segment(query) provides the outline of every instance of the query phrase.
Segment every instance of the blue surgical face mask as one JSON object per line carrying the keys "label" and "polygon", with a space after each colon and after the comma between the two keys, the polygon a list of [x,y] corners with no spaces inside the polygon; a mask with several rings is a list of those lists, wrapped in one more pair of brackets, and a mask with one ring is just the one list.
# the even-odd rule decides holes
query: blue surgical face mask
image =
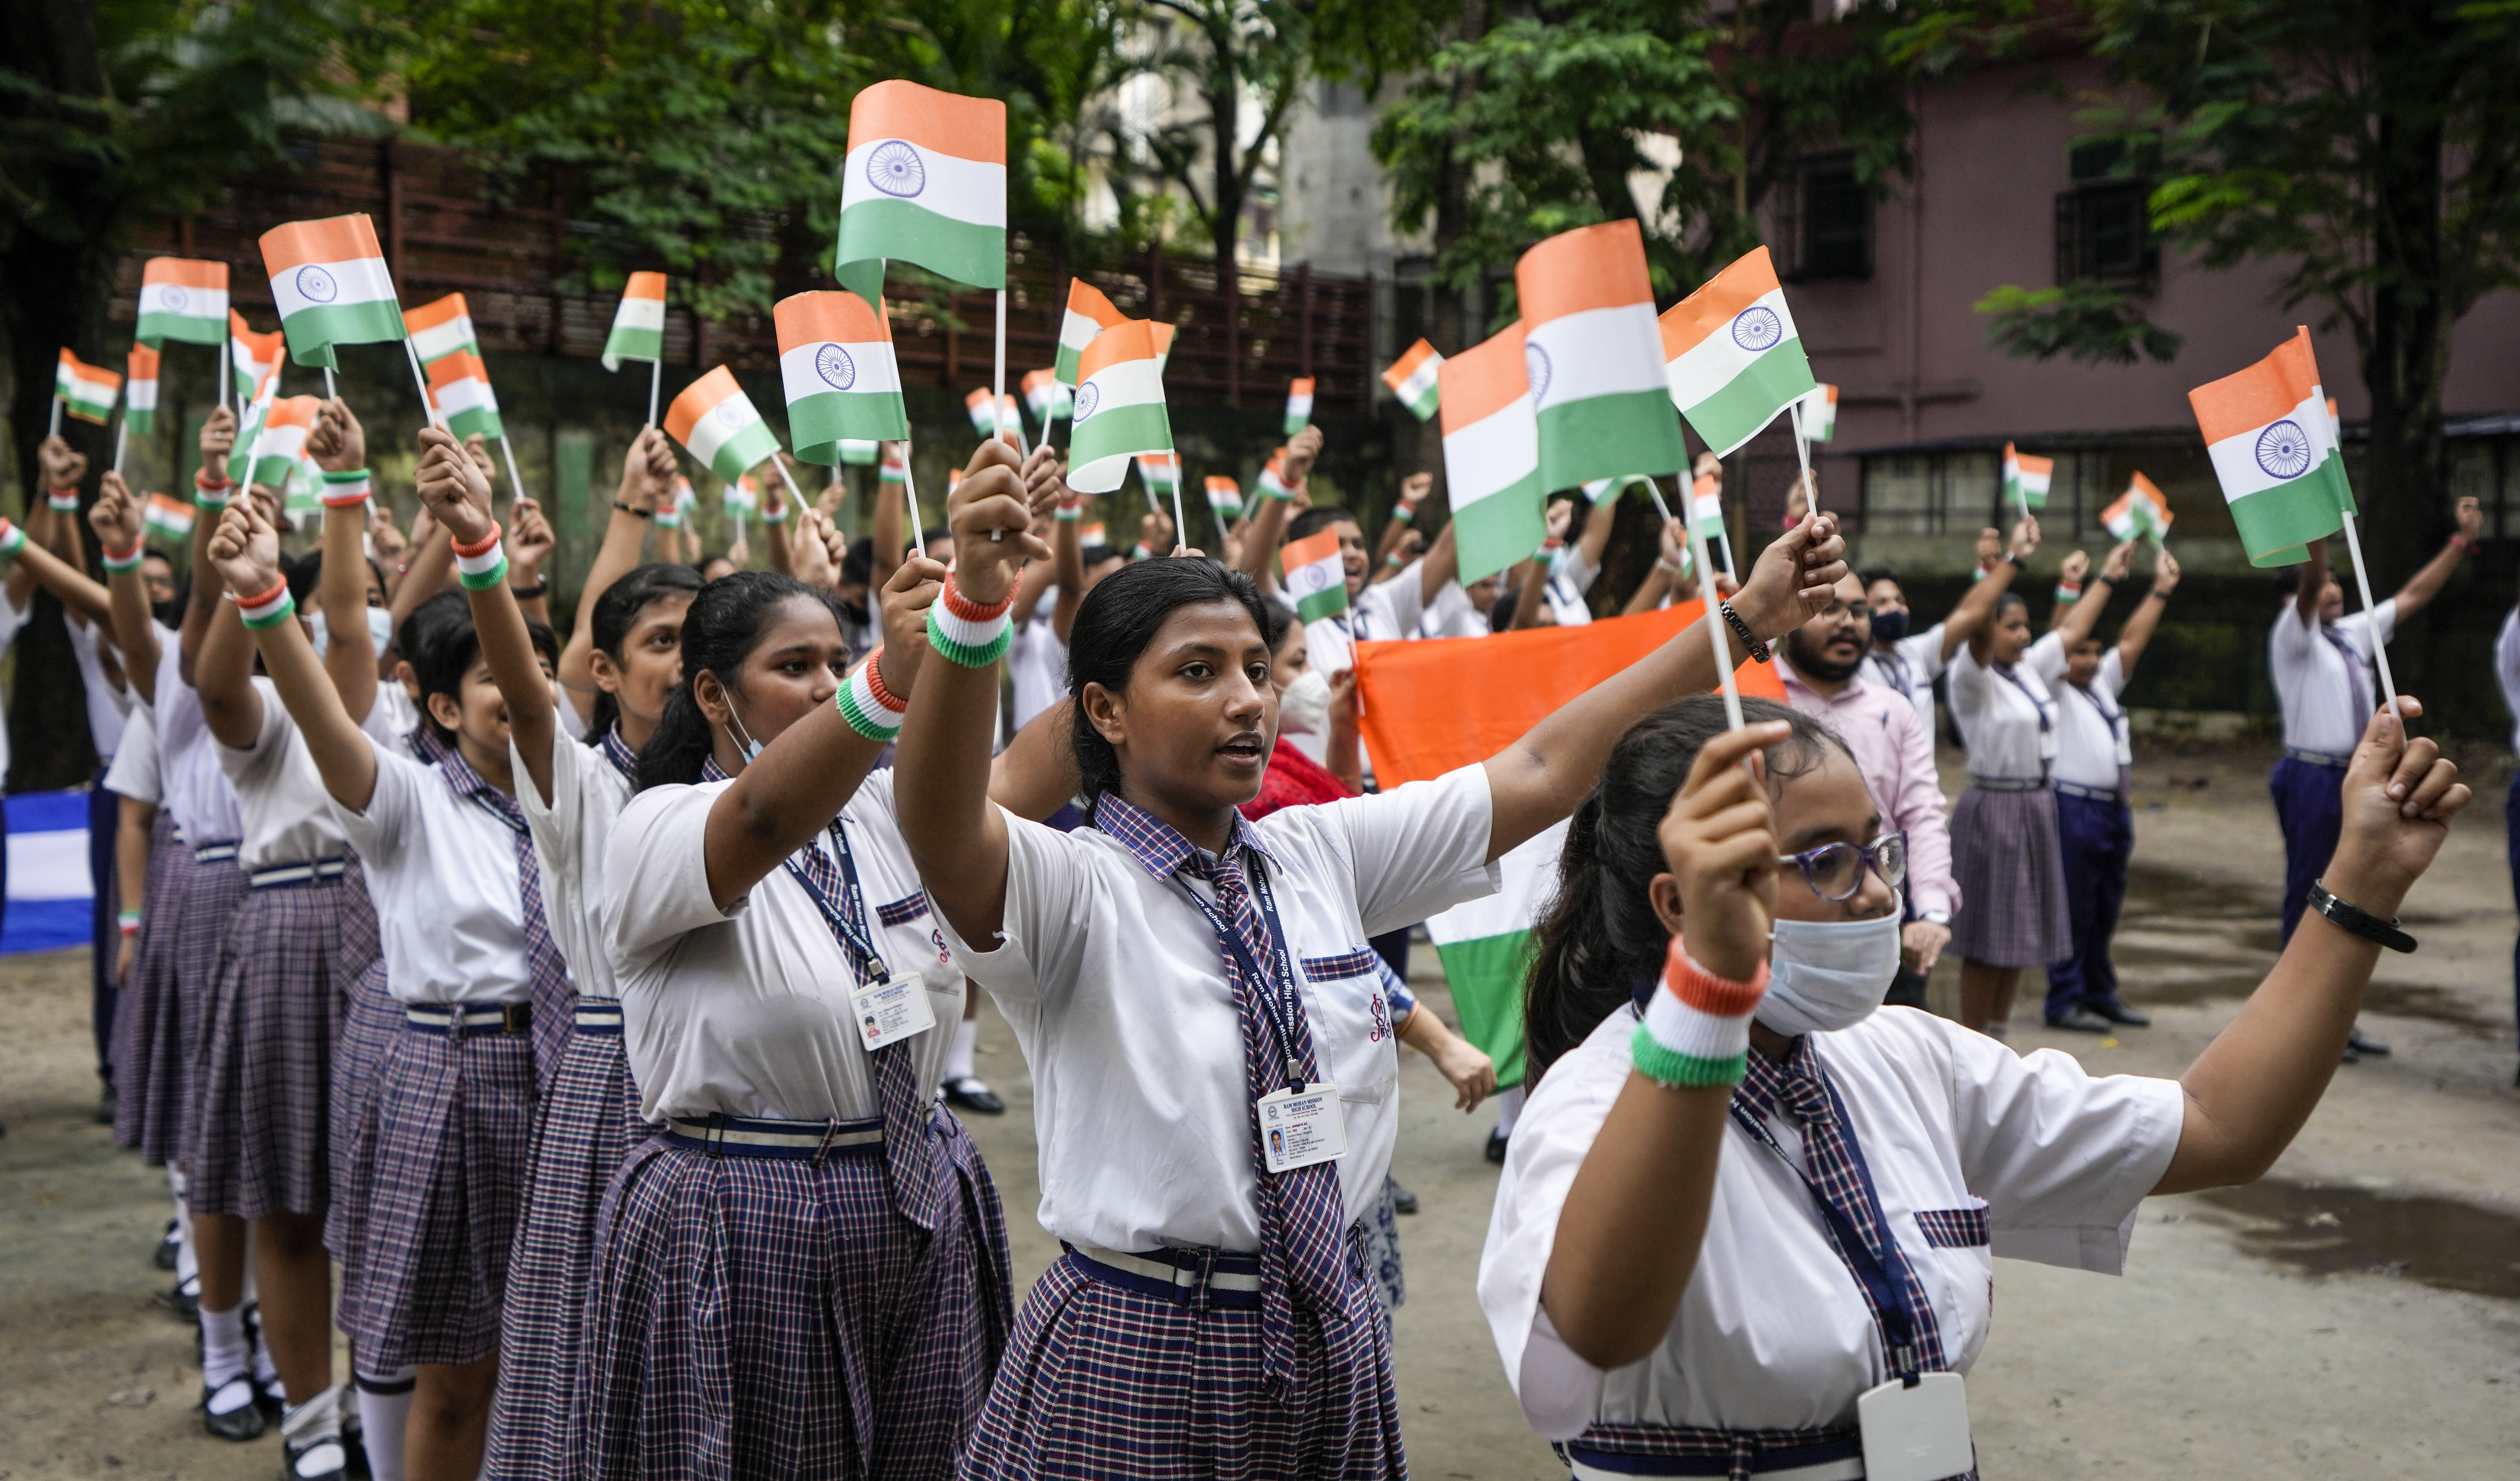
{"label": "blue surgical face mask", "polygon": [[1787,1036],[1845,1029],[1859,1023],[1880,1007],[1900,965],[1901,915],[1895,895],[1890,910],[1865,921],[1818,921],[1775,920],[1772,929],[1769,988],[1756,1012],[1759,1023]]}

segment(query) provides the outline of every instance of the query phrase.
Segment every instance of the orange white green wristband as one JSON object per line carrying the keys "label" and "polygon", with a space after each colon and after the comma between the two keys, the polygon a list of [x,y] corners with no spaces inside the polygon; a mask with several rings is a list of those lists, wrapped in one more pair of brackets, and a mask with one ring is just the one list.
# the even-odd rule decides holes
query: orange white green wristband
{"label": "orange white green wristband", "polygon": [[834,705],[852,730],[870,740],[886,742],[896,738],[906,715],[908,701],[893,695],[883,684],[879,664],[884,650],[879,646],[835,694]]}
{"label": "orange white green wristband", "polygon": [[0,558],[14,557],[25,546],[27,537],[24,530],[4,516],[0,516]]}
{"label": "orange white green wristband", "polygon": [[142,910],[135,908],[120,911],[117,916],[117,923],[119,934],[126,936],[135,935],[139,930],[142,919]]}
{"label": "orange white green wristband", "polygon": [[79,506],[79,492],[77,488],[47,490],[48,506],[55,512],[75,514]]}
{"label": "orange white green wristband", "polygon": [[349,508],[365,504],[372,495],[371,475],[366,468],[324,472],[320,499],[327,508]]}
{"label": "orange white green wristband", "polygon": [[482,541],[471,544],[457,543],[452,545],[460,583],[469,591],[485,591],[502,584],[507,577],[508,565],[501,543],[501,527],[495,521]]}
{"label": "orange white green wristband", "polygon": [[1011,611],[1014,595],[1012,588],[995,606],[983,606],[963,596],[950,572],[938,600],[928,608],[928,633],[931,650],[962,667],[982,668],[990,666],[1006,653],[1012,639]]}
{"label": "orange white green wristband", "polygon": [[294,603],[286,580],[282,578],[269,591],[254,597],[238,596],[236,600],[240,616],[249,630],[260,631],[276,627],[295,614]]}
{"label": "orange white green wristband", "polygon": [[1688,956],[1682,939],[1672,939],[1660,987],[1652,993],[1632,1040],[1632,1059],[1638,1071],[1664,1087],[1715,1087],[1736,1084],[1745,1076],[1750,1023],[1768,985],[1769,967],[1763,959],[1750,982],[1736,982],[1715,976]]}
{"label": "orange white green wristband", "polygon": [[198,508],[223,511],[236,484],[230,479],[211,479],[203,470],[195,474],[196,495],[194,500]]}
{"label": "orange white green wristband", "polygon": [[140,567],[145,558],[146,543],[145,538],[136,540],[128,550],[120,552],[107,549],[102,552],[102,560],[105,570],[110,574],[133,571]]}

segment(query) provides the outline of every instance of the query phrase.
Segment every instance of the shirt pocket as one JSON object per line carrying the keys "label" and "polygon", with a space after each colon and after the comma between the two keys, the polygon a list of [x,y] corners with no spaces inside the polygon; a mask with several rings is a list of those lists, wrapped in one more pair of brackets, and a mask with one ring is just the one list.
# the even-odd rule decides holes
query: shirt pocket
{"label": "shirt pocket", "polygon": [[1987,1205],[1981,1200],[1976,1200],[1973,1207],[1919,1211],[1914,1216],[1929,1247],[1937,1248],[1963,1248],[1991,1246],[1991,1230]]}
{"label": "shirt pocket", "polygon": [[1339,1087],[1341,1100],[1379,1105],[1388,1100],[1396,1085],[1396,1059],[1390,1009],[1383,988],[1378,955],[1366,945],[1331,955],[1299,958],[1299,968],[1306,987],[1305,998],[1319,1063]]}

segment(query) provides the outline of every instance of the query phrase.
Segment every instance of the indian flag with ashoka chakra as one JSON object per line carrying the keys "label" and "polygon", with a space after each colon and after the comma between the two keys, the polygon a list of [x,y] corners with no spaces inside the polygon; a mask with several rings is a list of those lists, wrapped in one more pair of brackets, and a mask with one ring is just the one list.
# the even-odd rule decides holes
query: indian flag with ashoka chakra
{"label": "indian flag with ashoka chakra", "polygon": [[1464,586],[1520,561],[1537,550],[1547,534],[1539,464],[1539,431],[1528,384],[1522,330],[1518,323],[1442,364],[1440,389],[1444,460],[1462,580]]}
{"label": "indian flag with ashoka chakra", "polygon": [[1574,488],[1596,477],[1637,473],[1655,477],[1688,466],[1679,424],[1665,398],[1664,359],[1639,225],[1630,219],[1588,227],[1550,238],[1526,251],[1515,266],[1528,377],[1539,427],[1541,474],[1545,490]]}
{"label": "indian flag with ashoka chakra", "polygon": [[667,277],[662,272],[643,271],[630,273],[600,361],[608,371],[616,371],[623,360],[660,362],[665,323]]}
{"label": "indian flag with ashoka chakra", "polygon": [[299,364],[334,366],[333,346],[404,339],[407,330],[398,307],[394,286],[370,218],[364,212],[321,220],[289,223],[264,234],[259,241],[292,357]]}
{"label": "indian flag with ashoka chakra", "polygon": [[216,345],[228,337],[229,269],[226,262],[158,256],[145,262],[135,335],[140,343],[156,349],[166,340]]}
{"label": "indian flag with ashoka chakra", "polygon": [[1131,459],[1142,452],[1170,453],[1173,445],[1151,323],[1132,319],[1098,336],[1079,360],[1080,381],[1075,396],[1068,486],[1080,494],[1111,493],[1124,481]]}
{"label": "indian flag with ashoka chakra", "polygon": [[121,376],[103,368],[86,364],[65,347],[58,354],[56,394],[70,417],[102,425],[109,421],[120,388]]}
{"label": "indian flag with ashoka chakra", "polygon": [[490,440],[504,436],[504,427],[485,365],[474,353],[461,349],[442,354],[427,364],[427,375],[432,402],[448,429],[461,439],[477,432]]}
{"label": "indian flag with ashoka chakra", "polygon": [[1818,388],[1767,248],[1762,246],[1734,262],[1660,317],[1669,397],[1719,457],[1727,456],[1753,437],[1791,403]]}
{"label": "indian flag with ashoka chakra", "polygon": [[2313,348],[2306,327],[2262,361],[2238,373],[2191,390],[2190,399],[2211,461],[2252,564],[2265,568],[2306,561],[2308,542],[2336,533],[2355,508],[2339,449],[2332,438]]}
{"label": "indian flag with ashoka chakra", "polygon": [[895,78],[859,91],[851,107],[836,256],[839,267],[876,258],[905,260],[983,290],[1006,287],[1006,107],[1000,101],[960,96]]}
{"label": "indian flag with ashoka chakra", "polygon": [[1286,593],[1294,602],[1299,619],[1309,624],[1350,609],[1345,571],[1337,529],[1327,528],[1311,536],[1284,544],[1280,553]]}
{"label": "indian flag with ashoka chakra", "polygon": [[[889,320],[880,306],[845,290],[803,292],[782,300],[774,308],[783,388],[788,411],[790,434],[798,459],[830,467],[843,461],[872,462],[874,442],[910,436]],[[864,457],[849,461],[843,444],[854,440],[868,444]]]}
{"label": "indian flag with ashoka chakra", "polygon": [[155,412],[158,399],[160,352],[145,344],[135,344],[127,356],[127,378],[124,395],[124,419],[131,435],[146,437],[153,432]]}
{"label": "indian flag with ashoka chakra", "polygon": [[664,418],[666,431],[725,482],[731,483],[778,450],[778,440],[726,366],[718,366],[688,386],[673,399]]}
{"label": "indian flag with ashoka chakra", "polygon": [[1421,421],[1433,419],[1438,409],[1440,395],[1439,375],[1444,358],[1422,337],[1382,373],[1382,380],[1394,395]]}
{"label": "indian flag with ashoka chakra", "polygon": [[404,314],[413,347],[425,367],[448,355],[463,352],[477,357],[481,353],[464,295],[458,292]]}

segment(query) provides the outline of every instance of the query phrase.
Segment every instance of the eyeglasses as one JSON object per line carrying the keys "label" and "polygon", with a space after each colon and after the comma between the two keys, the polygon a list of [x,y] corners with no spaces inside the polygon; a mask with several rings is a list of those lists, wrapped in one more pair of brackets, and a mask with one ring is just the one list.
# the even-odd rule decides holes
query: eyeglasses
{"label": "eyeglasses", "polygon": [[1779,856],[1779,862],[1797,865],[1808,886],[1820,898],[1833,902],[1845,901],[1860,890],[1864,870],[1868,866],[1891,888],[1902,886],[1906,874],[1906,840],[1904,830],[1883,833],[1866,846],[1837,841],[1796,854]]}

